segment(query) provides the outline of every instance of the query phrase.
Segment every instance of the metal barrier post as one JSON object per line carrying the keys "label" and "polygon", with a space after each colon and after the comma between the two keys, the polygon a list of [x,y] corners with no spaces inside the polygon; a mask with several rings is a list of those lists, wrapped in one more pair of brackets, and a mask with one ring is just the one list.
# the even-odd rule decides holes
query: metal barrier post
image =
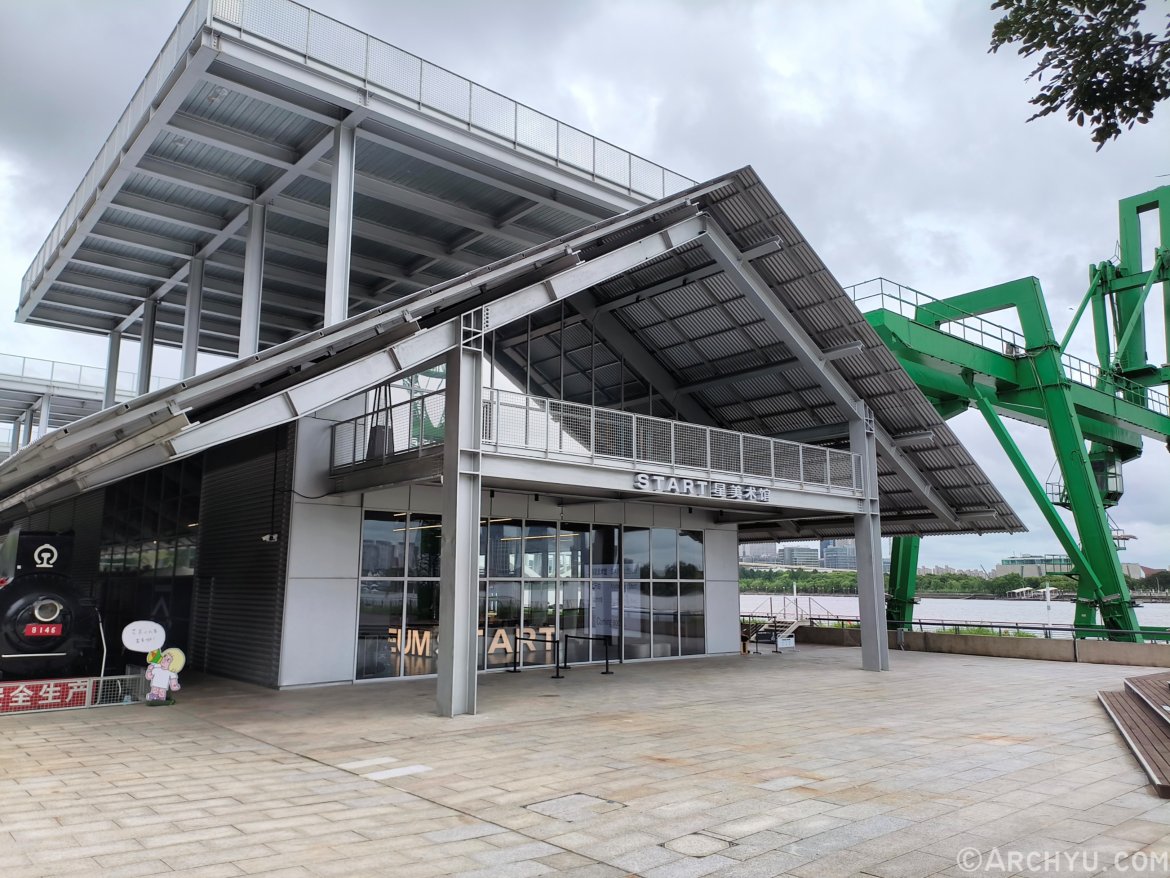
{"label": "metal barrier post", "polygon": [[555,639],[553,640],[554,662],[555,672],[552,678],[555,679],[561,679],[564,677],[560,672],[560,641]]}
{"label": "metal barrier post", "polygon": [[611,675],[613,672],[609,668],[609,647],[610,645],[608,636],[604,638],[605,648],[605,668],[602,673],[602,675]]}
{"label": "metal barrier post", "polygon": [[505,672],[512,673],[520,673],[519,661],[522,644],[520,637],[520,628],[516,626],[514,637],[513,667]]}

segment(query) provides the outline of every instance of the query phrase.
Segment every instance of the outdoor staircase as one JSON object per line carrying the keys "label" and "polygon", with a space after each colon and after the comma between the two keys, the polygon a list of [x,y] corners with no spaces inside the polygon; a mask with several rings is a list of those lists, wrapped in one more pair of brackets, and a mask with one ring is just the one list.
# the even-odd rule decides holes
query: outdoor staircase
{"label": "outdoor staircase", "polygon": [[1170,671],[1127,678],[1122,691],[1100,691],[1097,696],[1161,798],[1170,798]]}

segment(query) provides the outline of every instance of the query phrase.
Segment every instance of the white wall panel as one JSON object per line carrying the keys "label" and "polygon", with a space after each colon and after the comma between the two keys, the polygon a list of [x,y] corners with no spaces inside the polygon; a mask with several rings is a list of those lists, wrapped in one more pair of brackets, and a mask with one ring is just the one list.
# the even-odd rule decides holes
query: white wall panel
{"label": "white wall panel", "polygon": [[349,682],[353,679],[356,639],[357,579],[289,578],[287,583],[279,685],[289,686],[338,682]]}
{"label": "white wall panel", "polygon": [[706,626],[707,650],[709,654],[735,652],[740,652],[738,553],[737,535],[734,529],[708,529],[704,533],[706,577]]}

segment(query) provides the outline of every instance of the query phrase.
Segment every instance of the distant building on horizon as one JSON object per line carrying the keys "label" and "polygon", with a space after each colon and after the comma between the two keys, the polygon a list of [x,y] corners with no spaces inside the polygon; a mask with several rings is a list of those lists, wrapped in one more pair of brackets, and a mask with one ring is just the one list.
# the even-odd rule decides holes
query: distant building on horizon
{"label": "distant building on horizon", "polygon": [[[992,571],[992,577],[999,577],[1015,573],[1027,578],[1035,578],[1050,575],[1070,574],[1074,566],[1067,555],[1021,555],[1003,559]],[[1122,573],[1129,578],[1138,579],[1146,578],[1141,565],[1133,562],[1122,562]]]}

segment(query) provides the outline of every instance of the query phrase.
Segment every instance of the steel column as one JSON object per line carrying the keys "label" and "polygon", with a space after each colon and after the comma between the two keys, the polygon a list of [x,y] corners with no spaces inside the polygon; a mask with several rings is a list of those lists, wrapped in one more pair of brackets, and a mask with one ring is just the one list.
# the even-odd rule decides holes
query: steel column
{"label": "steel column", "polygon": [[437,697],[439,715],[450,717],[476,712],[479,577],[478,558],[481,494],[481,443],[482,339],[474,322],[479,312],[462,317],[462,342],[448,353],[446,360],[446,380],[443,473],[443,511]]}
{"label": "steel column", "polygon": [[862,666],[864,670],[878,671],[889,670],[887,626],[884,605],[884,579],[882,574],[880,504],[878,498],[877,467],[877,445],[872,415],[867,408],[864,417],[850,421],[850,450],[861,455],[862,476],[865,498],[859,501],[859,510],[854,516],[861,643],[862,647]]}
{"label": "steel column", "polygon": [[202,307],[205,259],[201,258],[191,258],[187,282],[187,292],[181,353],[180,377],[184,379],[195,376],[199,344],[200,320]]}
{"label": "steel column", "polygon": [[355,172],[355,131],[353,127],[341,124],[334,129],[334,162],[332,166],[324,312],[324,325],[329,326],[342,322],[347,318],[350,277],[350,258],[353,227],[353,196]]}
{"label": "steel column", "polygon": [[116,400],[117,382],[122,334],[120,330],[114,330],[110,332],[109,338],[104,389],[103,400],[103,408],[108,408],[114,404]]}
{"label": "steel column", "polygon": [[32,440],[32,433],[33,429],[32,418],[32,412],[31,408],[23,413],[21,417],[22,423],[21,431],[22,435],[21,443],[22,447],[29,445]]}
{"label": "steel column", "polygon": [[266,205],[255,203],[250,206],[241,305],[240,332],[237,355],[241,358],[257,353],[259,348],[260,315],[265,249]]}
{"label": "steel column", "polygon": [[39,403],[38,429],[37,430],[38,438],[45,436],[49,431],[49,421],[51,414],[52,397],[47,394],[41,397]]}
{"label": "steel column", "polygon": [[20,421],[18,419],[11,422],[10,447],[10,454],[16,454],[20,447]]}
{"label": "steel column", "polygon": [[149,392],[152,365],[158,302],[154,299],[148,299],[144,304],[141,325],[139,360],[136,391],[138,395],[143,395]]}

